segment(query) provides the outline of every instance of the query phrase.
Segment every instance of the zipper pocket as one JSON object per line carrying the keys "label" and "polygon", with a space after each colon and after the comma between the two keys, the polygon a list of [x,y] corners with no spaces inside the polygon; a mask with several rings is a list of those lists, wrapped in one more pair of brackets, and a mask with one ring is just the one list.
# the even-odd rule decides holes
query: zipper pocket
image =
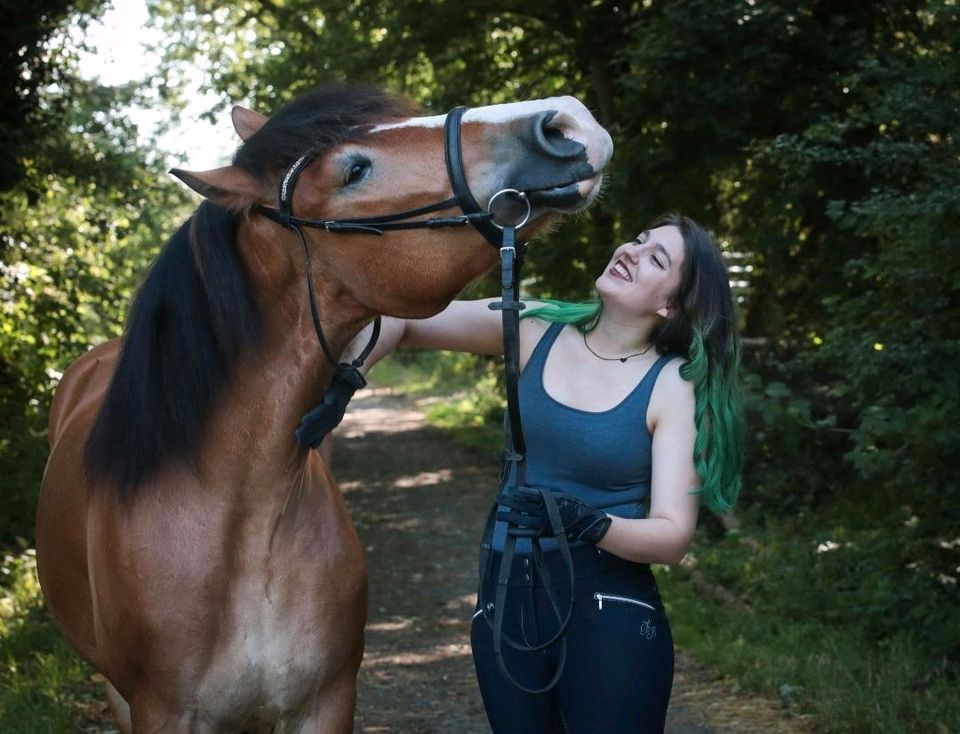
{"label": "zipper pocket", "polygon": [[656,611],[656,608],[652,605],[645,602],[627,597],[596,592],[593,597],[598,601],[598,610],[602,610],[604,601],[611,601],[627,603],[643,607],[652,611]]}

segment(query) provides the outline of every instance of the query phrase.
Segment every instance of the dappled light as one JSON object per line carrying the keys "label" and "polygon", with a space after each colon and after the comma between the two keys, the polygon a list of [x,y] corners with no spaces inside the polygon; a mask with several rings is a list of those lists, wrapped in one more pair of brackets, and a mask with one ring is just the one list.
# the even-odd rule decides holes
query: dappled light
{"label": "dappled light", "polygon": [[373,669],[392,666],[426,665],[450,658],[466,657],[471,655],[469,642],[441,646],[425,652],[405,652],[382,656],[370,655],[365,656],[363,665]]}
{"label": "dappled light", "polygon": [[453,471],[446,469],[443,470],[430,472],[422,472],[416,475],[397,478],[393,483],[393,486],[399,488],[406,488],[418,486],[428,486],[451,480],[453,476]]}

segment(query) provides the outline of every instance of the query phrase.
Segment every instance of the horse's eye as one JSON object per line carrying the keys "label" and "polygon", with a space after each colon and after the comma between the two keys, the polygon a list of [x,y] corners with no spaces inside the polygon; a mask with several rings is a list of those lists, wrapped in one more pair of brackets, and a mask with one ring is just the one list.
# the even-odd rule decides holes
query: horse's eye
{"label": "horse's eye", "polygon": [[370,161],[363,159],[356,159],[347,164],[344,172],[343,185],[346,186],[356,183],[362,179],[370,169]]}

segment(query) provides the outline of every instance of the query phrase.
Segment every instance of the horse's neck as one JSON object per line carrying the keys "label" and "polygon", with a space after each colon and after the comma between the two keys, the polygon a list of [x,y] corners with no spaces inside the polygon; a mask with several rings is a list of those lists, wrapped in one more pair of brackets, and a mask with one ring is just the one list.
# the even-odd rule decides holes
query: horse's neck
{"label": "horse's neck", "polygon": [[[273,485],[282,494],[284,484],[301,482],[309,456],[297,446],[293,435],[304,414],[319,405],[334,370],[319,346],[310,312],[302,260],[277,253],[270,260],[254,250],[246,265],[258,302],[262,324],[261,338],[255,352],[248,354],[236,365],[233,377],[215,412],[206,438],[217,451],[204,451],[204,456],[217,457],[218,466],[209,468],[233,475],[236,479],[224,483],[240,492],[245,484],[259,485],[255,492],[268,492]],[[340,286],[327,280],[314,270],[317,302],[325,338],[333,354],[338,355],[372,316]]]}

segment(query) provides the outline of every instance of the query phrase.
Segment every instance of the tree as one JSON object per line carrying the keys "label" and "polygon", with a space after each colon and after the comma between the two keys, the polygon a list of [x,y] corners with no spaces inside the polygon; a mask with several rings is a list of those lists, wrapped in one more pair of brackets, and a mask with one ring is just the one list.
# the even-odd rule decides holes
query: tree
{"label": "tree", "polygon": [[[16,75],[21,83],[4,89],[11,98],[0,109],[0,127],[12,132],[0,138],[0,168],[5,190],[0,191],[0,308],[4,314],[0,334],[0,408],[4,417],[0,438],[0,465],[6,509],[0,521],[0,543],[32,535],[33,503],[46,454],[46,413],[61,371],[92,344],[118,334],[125,307],[135,285],[171,227],[171,219],[181,214],[187,197],[159,169],[160,160],[138,142],[136,129],[122,113],[135,96],[135,87],[112,88],[79,77],[76,68],[77,53],[67,28],[81,29],[101,11],[103,3],[48,2],[29,6],[17,5],[19,23],[5,24],[4,53],[19,59],[2,73]],[[11,14],[13,5],[6,2],[0,12]]]}

